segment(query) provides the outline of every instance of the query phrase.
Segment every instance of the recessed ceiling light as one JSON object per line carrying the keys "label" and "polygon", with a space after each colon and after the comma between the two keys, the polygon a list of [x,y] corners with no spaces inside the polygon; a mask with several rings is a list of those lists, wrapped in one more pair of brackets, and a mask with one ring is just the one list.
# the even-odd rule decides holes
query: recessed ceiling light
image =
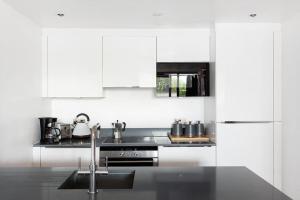
{"label": "recessed ceiling light", "polygon": [[163,16],[163,13],[159,12],[156,12],[151,15],[154,17],[159,17]]}
{"label": "recessed ceiling light", "polygon": [[257,14],[255,13],[251,13],[249,16],[253,18],[257,16]]}
{"label": "recessed ceiling light", "polygon": [[64,15],[65,14],[61,13],[56,14],[60,17],[64,17]]}

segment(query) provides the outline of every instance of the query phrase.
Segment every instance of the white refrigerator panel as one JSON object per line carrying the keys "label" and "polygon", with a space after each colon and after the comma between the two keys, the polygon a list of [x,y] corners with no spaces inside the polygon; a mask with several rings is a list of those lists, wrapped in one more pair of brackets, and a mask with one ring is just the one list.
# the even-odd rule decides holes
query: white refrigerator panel
{"label": "white refrigerator panel", "polygon": [[273,123],[239,123],[231,124],[217,123],[217,166],[245,166],[264,179],[273,185]]}
{"label": "white refrigerator panel", "polygon": [[250,28],[235,28],[219,27],[216,31],[216,80],[217,120],[218,122],[229,121],[273,121],[273,35],[273,31],[267,30],[260,30],[250,26]]}

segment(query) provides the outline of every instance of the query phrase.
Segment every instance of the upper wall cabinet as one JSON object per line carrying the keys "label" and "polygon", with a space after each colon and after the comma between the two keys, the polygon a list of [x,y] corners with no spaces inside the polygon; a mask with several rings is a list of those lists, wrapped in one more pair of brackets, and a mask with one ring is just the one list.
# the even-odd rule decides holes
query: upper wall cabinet
{"label": "upper wall cabinet", "polygon": [[156,87],[156,37],[142,37],[136,36],[132,37],[124,36],[103,36],[103,87]]}
{"label": "upper wall cabinet", "polygon": [[83,31],[63,32],[57,31],[59,32],[52,32],[45,35],[45,47],[44,49],[46,52],[44,64],[46,68],[46,84],[46,94],[43,96],[52,97],[102,97],[102,39],[101,35]]}
{"label": "upper wall cabinet", "polygon": [[276,41],[274,35],[276,28],[254,24],[237,25],[227,24],[219,24],[216,28],[216,79],[217,121],[273,121],[274,113],[274,65],[277,59],[274,58],[274,53],[279,45],[274,45]]}
{"label": "upper wall cabinet", "polygon": [[209,62],[210,60],[209,50],[210,42],[210,30],[187,31],[166,31],[162,33],[158,34],[157,43],[157,58],[158,62]]}

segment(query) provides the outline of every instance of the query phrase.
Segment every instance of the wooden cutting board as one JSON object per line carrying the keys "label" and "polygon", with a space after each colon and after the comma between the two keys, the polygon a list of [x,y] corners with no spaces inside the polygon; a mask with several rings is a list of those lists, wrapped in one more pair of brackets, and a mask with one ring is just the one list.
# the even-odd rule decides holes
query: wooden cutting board
{"label": "wooden cutting board", "polygon": [[169,139],[170,137],[171,142],[208,142],[211,140],[207,137],[191,137],[193,138],[187,137],[174,137],[169,134]]}

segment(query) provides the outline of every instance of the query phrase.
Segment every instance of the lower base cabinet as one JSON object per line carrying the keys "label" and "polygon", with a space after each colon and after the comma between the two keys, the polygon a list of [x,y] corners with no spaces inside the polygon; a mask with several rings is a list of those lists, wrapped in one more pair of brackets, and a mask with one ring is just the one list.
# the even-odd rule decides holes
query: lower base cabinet
{"label": "lower base cabinet", "polygon": [[[91,152],[90,148],[54,148],[38,147],[34,147],[33,154],[33,165],[37,167],[79,167],[80,164],[82,168],[88,168],[90,162],[91,156]],[[96,151],[96,161],[99,162],[99,148],[97,148]]]}
{"label": "lower base cabinet", "polygon": [[159,147],[159,166],[176,167],[185,167],[206,166],[216,166],[216,150],[215,146],[211,147]]}
{"label": "lower base cabinet", "polygon": [[[216,166],[216,146],[210,147],[164,147],[160,146],[159,149],[159,166],[172,167],[184,167],[207,166]],[[90,148],[57,148],[37,147],[33,147],[33,166],[38,167],[79,167],[79,161],[81,161],[81,168],[87,168],[90,162],[91,154]],[[96,162],[99,163],[99,146],[96,150]]]}
{"label": "lower base cabinet", "polygon": [[273,184],[274,168],[274,127],[273,123],[245,123],[227,124],[221,123],[217,125],[217,166],[244,166],[246,167],[271,184]]}

